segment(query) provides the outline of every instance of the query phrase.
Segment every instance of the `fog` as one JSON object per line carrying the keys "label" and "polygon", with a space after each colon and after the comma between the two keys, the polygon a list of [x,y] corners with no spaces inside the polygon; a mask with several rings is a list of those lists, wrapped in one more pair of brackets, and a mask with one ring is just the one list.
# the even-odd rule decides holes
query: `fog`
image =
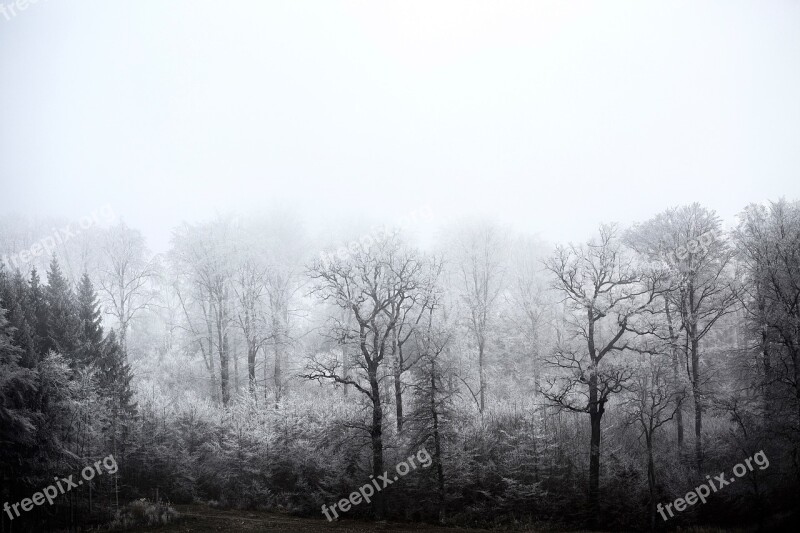
{"label": "fog", "polygon": [[292,204],[311,228],[323,228],[338,215],[366,216],[375,221],[403,215],[423,198],[443,220],[477,213],[488,215],[553,241],[579,240],[601,220],[628,223],[662,209],[694,199],[718,211],[728,222],[746,202],[797,195],[800,131],[800,46],[797,2],[690,2],[502,2],[310,2],[98,1],[41,1],[0,20],[0,167],[5,211],[37,215],[57,213],[75,219],[109,202],[122,219],[144,231],[154,250],[166,250],[172,226],[218,212],[261,211]]}
{"label": "fog", "polygon": [[0,0],[0,531],[320,532],[617,531],[797,531],[800,523],[800,98],[800,3],[793,1],[373,1]]}

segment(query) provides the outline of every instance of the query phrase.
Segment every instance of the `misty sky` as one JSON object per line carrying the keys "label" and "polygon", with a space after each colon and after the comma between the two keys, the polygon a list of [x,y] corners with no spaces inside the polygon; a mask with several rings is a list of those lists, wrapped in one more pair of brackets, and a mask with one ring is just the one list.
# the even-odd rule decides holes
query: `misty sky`
{"label": "misty sky", "polygon": [[131,225],[142,229],[156,252],[165,249],[171,229],[182,220],[197,221],[224,212],[294,207],[312,230],[349,215],[392,220],[427,203],[439,219],[483,213],[553,241],[585,240],[601,221],[631,222],[645,219],[670,206],[699,200],[729,220],[748,202],[800,197],[800,1],[684,2],[318,2],[113,0],[41,0],[12,16],[0,16],[0,192],[2,212],[79,217],[107,204]]}

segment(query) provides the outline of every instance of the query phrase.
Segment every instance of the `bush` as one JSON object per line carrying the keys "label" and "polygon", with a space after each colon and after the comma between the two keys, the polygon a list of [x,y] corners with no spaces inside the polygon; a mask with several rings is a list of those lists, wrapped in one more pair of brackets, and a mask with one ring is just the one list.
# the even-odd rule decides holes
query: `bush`
{"label": "bush", "polygon": [[150,526],[157,526],[169,524],[178,518],[179,514],[169,505],[162,503],[157,503],[151,502],[145,499],[140,499],[130,503],[117,512],[114,520],[111,525],[112,529],[126,529],[135,527]]}

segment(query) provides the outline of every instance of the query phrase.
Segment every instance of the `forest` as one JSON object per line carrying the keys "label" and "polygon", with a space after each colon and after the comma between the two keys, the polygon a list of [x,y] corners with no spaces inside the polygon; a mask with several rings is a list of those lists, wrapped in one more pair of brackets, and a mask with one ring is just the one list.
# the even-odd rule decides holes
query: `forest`
{"label": "forest", "polygon": [[[335,503],[336,521],[367,525],[382,521],[519,531],[790,530],[797,527],[800,486],[800,201],[779,199],[744,206],[734,221],[696,203],[669,208],[633,225],[602,223],[583,242],[555,244],[484,217],[450,221],[428,241],[413,230],[437,215],[435,207],[415,211],[403,224],[353,224],[313,233],[290,211],[253,215],[219,215],[173,228],[168,252],[152,254],[142,232],[117,220],[51,236],[52,227],[75,221],[5,215],[0,221],[0,447],[0,531],[134,530],[176,523],[189,503],[211,509],[264,511],[328,523]],[[46,501],[48,487],[72,475],[77,483]]]}

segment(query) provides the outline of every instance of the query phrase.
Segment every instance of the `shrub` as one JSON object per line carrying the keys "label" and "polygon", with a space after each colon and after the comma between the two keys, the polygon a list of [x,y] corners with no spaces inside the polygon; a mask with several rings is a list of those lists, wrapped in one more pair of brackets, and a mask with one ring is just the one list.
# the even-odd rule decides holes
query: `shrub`
{"label": "shrub", "polygon": [[117,512],[114,520],[111,525],[112,529],[126,529],[134,527],[149,526],[157,526],[169,524],[178,518],[179,514],[169,505],[162,503],[156,503],[143,499],[139,499],[128,504]]}

